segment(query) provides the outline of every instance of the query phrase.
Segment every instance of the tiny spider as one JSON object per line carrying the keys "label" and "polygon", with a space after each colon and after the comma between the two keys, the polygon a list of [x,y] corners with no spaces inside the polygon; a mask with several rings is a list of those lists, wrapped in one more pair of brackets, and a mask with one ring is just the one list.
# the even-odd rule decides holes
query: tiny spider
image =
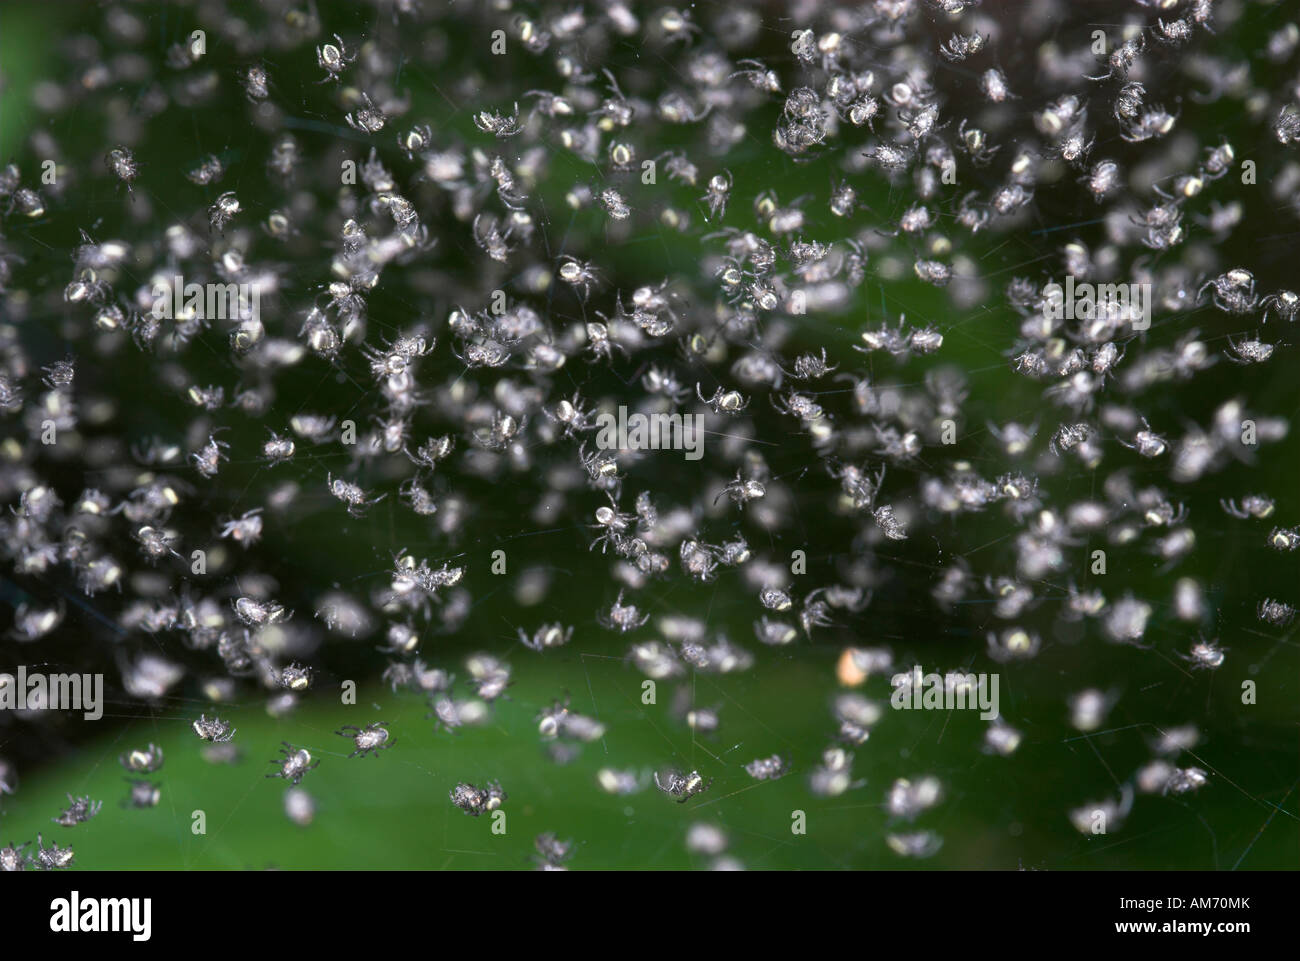
{"label": "tiny spider", "polygon": [[543,408],[544,415],[550,420],[561,425],[564,431],[565,436],[571,438],[575,433],[590,430],[592,426],[590,419],[592,413],[583,407],[581,398],[576,391],[571,399],[563,399],[556,404],[554,410]]}
{"label": "tiny spider", "polygon": [[828,365],[825,348],[821,348],[820,355],[810,353],[801,355],[796,358],[793,371],[785,371],[792,377],[803,380],[820,378],[837,369],[837,365]]}
{"label": "tiny spider", "polygon": [[281,770],[265,776],[269,778],[282,778],[290,781],[292,785],[297,786],[308,771],[312,770],[320,764],[319,758],[313,762],[310,752],[304,748],[296,748],[287,742],[281,742],[283,746],[281,750],[282,758],[272,760],[268,762],[279,766]]}
{"label": "tiny spider", "polygon": [[602,544],[602,553],[605,553],[607,546],[612,546],[620,553],[624,534],[636,520],[636,515],[619,511],[612,495],[610,495],[610,506],[602,506],[595,511],[596,524],[591,526],[600,531],[600,535],[588,546],[591,551],[598,544]]}
{"label": "tiny spider", "polygon": [[1269,311],[1275,311],[1284,319],[1289,322],[1294,322],[1300,310],[1300,296],[1289,290],[1282,290],[1264,297],[1260,302],[1260,306],[1265,310],[1264,321],[1267,322]]}
{"label": "tiny spider", "polygon": [[343,117],[350,127],[364,133],[374,134],[382,130],[387,122],[387,118],[382,108],[374,103],[367,93],[361,93],[361,104],[354,115],[350,112]]}
{"label": "tiny spider", "polygon": [[616,457],[609,452],[598,450],[589,454],[585,447],[585,442],[581,442],[579,448],[579,462],[593,481],[614,481],[618,479],[618,466]]}
{"label": "tiny spider", "polygon": [[714,503],[724,495],[729,496],[737,505],[742,507],[750,501],[762,498],[766,495],[766,487],[757,480],[744,478],[738,470],[736,477],[727,483],[719,494],[715,498]]}
{"label": "tiny spider", "polygon": [[1288,529],[1275,527],[1268,536],[1268,545],[1278,551],[1293,552],[1300,546],[1300,526]]}
{"label": "tiny spider", "polygon": [[226,743],[232,740],[237,731],[229,723],[216,717],[209,719],[201,714],[200,718],[194,721],[192,726],[197,736],[202,740],[218,743]]}
{"label": "tiny spider", "polygon": [[497,810],[508,797],[498,781],[489,781],[484,789],[479,789],[470,783],[459,783],[448,793],[452,803],[469,815],[477,817],[484,813]]}
{"label": "tiny spider", "polygon": [[227,456],[222,452],[230,448],[228,444],[219,440],[213,435],[209,435],[207,443],[197,451],[191,454],[190,458],[198,472],[204,477],[211,478],[217,475],[220,462],[228,460]]}
{"label": "tiny spider", "polygon": [[877,525],[887,538],[894,540],[906,540],[908,536],[904,526],[894,515],[892,506],[884,505],[873,510],[873,517]]}
{"label": "tiny spider", "polygon": [[1086,133],[1080,125],[1072,129],[1056,143],[1055,149],[1062,159],[1078,167],[1082,167],[1087,160],[1087,156],[1095,142],[1095,137],[1090,140],[1085,140]]}
{"label": "tiny spider", "polygon": [[69,807],[56,818],[52,819],[54,823],[66,827],[71,827],[89,820],[99,813],[102,807],[102,801],[93,801],[88,796],[76,798],[68,794]]}
{"label": "tiny spider", "polygon": [[518,104],[515,103],[513,112],[507,115],[485,111],[481,111],[473,116],[473,122],[480,131],[491,133],[499,139],[504,139],[514,136],[523,130],[523,126],[520,121]]}
{"label": "tiny spider", "polygon": [[1090,425],[1086,423],[1077,423],[1075,424],[1062,424],[1053,435],[1048,446],[1051,453],[1058,456],[1070,450],[1093,435],[1093,431]]}
{"label": "tiny spider", "polygon": [[969,36],[954,34],[947,43],[939,45],[939,51],[949,62],[959,62],[983,49],[987,39],[979,34],[973,34]]}
{"label": "tiny spider", "polygon": [[772,405],[777,411],[800,419],[808,423],[812,423],[821,420],[824,416],[823,408],[809,397],[795,392],[791,392],[786,395],[779,397],[771,398]]}
{"label": "tiny spider", "polygon": [[759,592],[759,599],[764,608],[775,611],[784,611],[790,609],[793,603],[791,597],[786,591],[773,587],[766,587]]}
{"label": "tiny spider", "polygon": [[781,93],[781,85],[776,71],[768,68],[758,60],[750,59],[744,59],[737,62],[736,66],[744,68],[733,72],[727,79],[743,78],[756,89],[768,93]]}
{"label": "tiny spider", "polygon": [[958,131],[962,148],[970,155],[974,164],[981,167],[987,165],[1001,148],[997,146],[991,146],[988,142],[987,136],[983,130],[972,125],[968,126],[968,122],[964,119],[960,122]]}
{"label": "tiny spider", "polygon": [[417,124],[404,134],[398,136],[398,145],[406,154],[408,160],[414,160],[415,155],[428,148],[433,138],[430,126],[426,124]]}
{"label": "tiny spider", "polygon": [[632,209],[624,199],[620,192],[612,188],[606,188],[599,193],[597,200],[612,220],[625,220],[631,215]]}
{"label": "tiny spider", "polygon": [[379,751],[391,748],[395,742],[384,725],[387,722],[373,722],[361,728],[351,725],[345,725],[335,733],[340,736],[350,738],[354,741],[356,748],[348,757],[365,756],[372,754],[377,757]]}
{"label": "tiny spider", "polygon": [[1258,603],[1257,610],[1257,618],[1278,627],[1287,627],[1296,616],[1296,608],[1289,604],[1270,598],[1265,598]]}
{"label": "tiny spider", "polygon": [[13,872],[25,870],[34,863],[30,856],[26,854],[26,848],[32,843],[29,841],[17,846],[12,840],[8,845],[0,849],[0,872]]}
{"label": "tiny spider", "polygon": [[684,803],[693,797],[708,790],[712,783],[712,778],[705,780],[698,771],[693,770],[689,774],[683,775],[676,771],[666,772],[666,783],[660,779],[659,772],[654,772],[654,782],[659,789],[673,798],[679,803]]}
{"label": "tiny spider", "polygon": [[734,390],[725,391],[719,386],[709,398],[704,398],[698,381],[696,387],[696,392],[701,402],[706,403],[716,414],[727,414],[734,415],[738,414],[748,406],[749,401],[738,392]]}
{"label": "tiny spider", "polygon": [[295,691],[306,691],[311,685],[311,669],[298,664],[293,663],[279,671],[277,679],[280,687],[286,690]]}
{"label": "tiny spider", "polygon": [[211,230],[223,231],[225,226],[242,208],[240,203],[234,191],[228,191],[221,194],[209,208],[208,212]]}
{"label": "tiny spider", "polygon": [[67,868],[74,863],[74,851],[70,848],[60,848],[57,842],[52,842],[49,848],[44,847],[42,834],[38,833],[37,840],[37,852],[34,862],[37,867],[43,870],[54,870]]}
{"label": "tiny spider", "polygon": [[356,59],[357,53],[349,55],[341,37],[336,33],[334,37],[336,44],[317,45],[316,52],[319,66],[327,72],[325,78],[317,83],[337,82],[347,64],[352,63]]}
{"label": "tiny spider", "polygon": [[1136,451],[1143,457],[1154,458],[1163,455],[1168,449],[1168,444],[1165,438],[1151,431],[1147,422],[1144,417],[1142,421],[1144,429],[1136,433],[1132,442],[1125,441],[1122,437],[1117,439],[1124,446]]}
{"label": "tiny spider", "polygon": [[1234,268],[1221,275],[1210,279],[1198,291],[1198,299],[1203,296],[1207,289],[1211,290],[1213,302],[1220,310],[1235,314],[1244,314],[1252,312],[1259,302],[1255,292],[1255,279],[1251,272],[1242,268]]}
{"label": "tiny spider", "polygon": [[331,474],[327,472],[327,485],[331,494],[344,503],[347,507],[348,513],[355,517],[363,516],[366,508],[384,499],[387,493],[370,499],[365,491],[357,485],[342,479],[333,479]]}
{"label": "tiny spider", "polygon": [[693,538],[687,538],[682,541],[679,548],[679,557],[683,571],[700,582],[710,582],[715,575],[717,564],[716,548]]}
{"label": "tiny spider", "polygon": [[[116,146],[108,151],[105,162],[110,171],[125,185],[130,193],[134,181],[138,175],[141,166],[130,149],[124,146]],[[31,212],[31,216],[38,216],[43,213],[43,209]]]}
{"label": "tiny spider", "polygon": [[560,265],[557,272],[560,279],[581,291],[581,300],[585,302],[589,297],[591,289],[599,280],[597,271],[591,263],[581,261],[566,255],[560,259]]}
{"label": "tiny spider", "polygon": [[1216,669],[1224,663],[1224,648],[1211,641],[1200,640],[1192,646],[1189,653],[1181,656],[1192,664],[1193,669]]}
{"label": "tiny spider", "polygon": [[587,340],[587,350],[595,357],[608,363],[612,361],[614,350],[626,354],[626,348],[616,340],[611,339],[607,324],[593,321],[586,324],[585,329]]}
{"label": "tiny spider", "polygon": [[723,173],[715,174],[708,183],[706,194],[700,199],[708,204],[710,221],[725,216],[726,209],[733,183],[731,173],[728,171]]}
{"label": "tiny spider", "polygon": [[1257,337],[1235,341],[1228,337],[1229,349],[1224,352],[1229,361],[1239,365],[1245,365],[1253,363],[1262,363],[1270,358],[1274,351],[1274,345],[1260,341]]}
{"label": "tiny spider", "polygon": [[598,621],[606,628],[624,633],[642,627],[649,619],[649,614],[642,614],[634,604],[624,605],[622,601],[624,591],[620,590],[616,600],[607,613],[603,611],[598,615]]}
{"label": "tiny spider", "polygon": [[259,602],[249,597],[240,597],[234,601],[233,606],[236,614],[245,625],[255,628],[275,624],[285,620],[292,616],[292,612],[286,611],[283,606],[273,601]]}
{"label": "tiny spider", "polygon": [[1188,793],[1197,790],[1208,783],[1208,775],[1204,770],[1195,767],[1184,769],[1175,768],[1169,777],[1163,789],[1163,793],[1179,795]]}

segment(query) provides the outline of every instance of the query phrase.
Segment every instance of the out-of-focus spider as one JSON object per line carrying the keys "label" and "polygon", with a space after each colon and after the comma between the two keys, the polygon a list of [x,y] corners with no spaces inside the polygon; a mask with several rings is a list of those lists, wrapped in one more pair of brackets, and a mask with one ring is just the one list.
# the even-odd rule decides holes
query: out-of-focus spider
{"label": "out-of-focus spider", "polygon": [[521,627],[517,629],[520,642],[530,649],[540,652],[550,648],[561,646],[568,643],[572,636],[574,630],[572,626],[567,627],[559,623],[544,625],[536,630],[531,637],[526,634]]}
{"label": "out-of-focus spider", "polygon": [[775,94],[781,92],[781,84],[776,71],[768,68],[758,60],[752,59],[744,59],[737,62],[736,66],[743,68],[732,73],[727,79],[741,77],[757,90]]}
{"label": "out-of-focus spider", "polygon": [[219,535],[223,538],[229,538],[241,544],[246,548],[257,542],[261,538],[262,528],[261,507],[249,510],[239,517],[225,523]]}
{"label": "out-of-focus spider", "polygon": [[799,622],[806,636],[811,636],[813,628],[831,626],[833,622],[830,617],[830,609],[828,604],[817,596],[822,593],[824,589],[818,589],[808,595],[799,614]]}
{"label": "out-of-focus spider", "polygon": [[1272,515],[1275,509],[1275,503],[1273,499],[1265,495],[1244,495],[1239,506],[1234,499],[1221,499],[1220,503],[1223,510],[1230,515],[1240,519],[1264,519]]}
{"label": "out-of-focus spider", "polygon": [[352,739],[357,749],[349,754],[349,758],[371,754],[377,757],[380,750],[386,750],[392,747],[396,740],[390,738],[390,733],[384,725],[387,722],[373,722],[360,729],[353,725],[343,725],[335,734]]}
{"label": "out-of-focus spider", "polygon": [[134,773],[151,773],[160,769],[163,765],[164,757],[162,749],[151,743],[144,749],[138,749],[123,753],[120,757],[120,762],[125,769]]}

